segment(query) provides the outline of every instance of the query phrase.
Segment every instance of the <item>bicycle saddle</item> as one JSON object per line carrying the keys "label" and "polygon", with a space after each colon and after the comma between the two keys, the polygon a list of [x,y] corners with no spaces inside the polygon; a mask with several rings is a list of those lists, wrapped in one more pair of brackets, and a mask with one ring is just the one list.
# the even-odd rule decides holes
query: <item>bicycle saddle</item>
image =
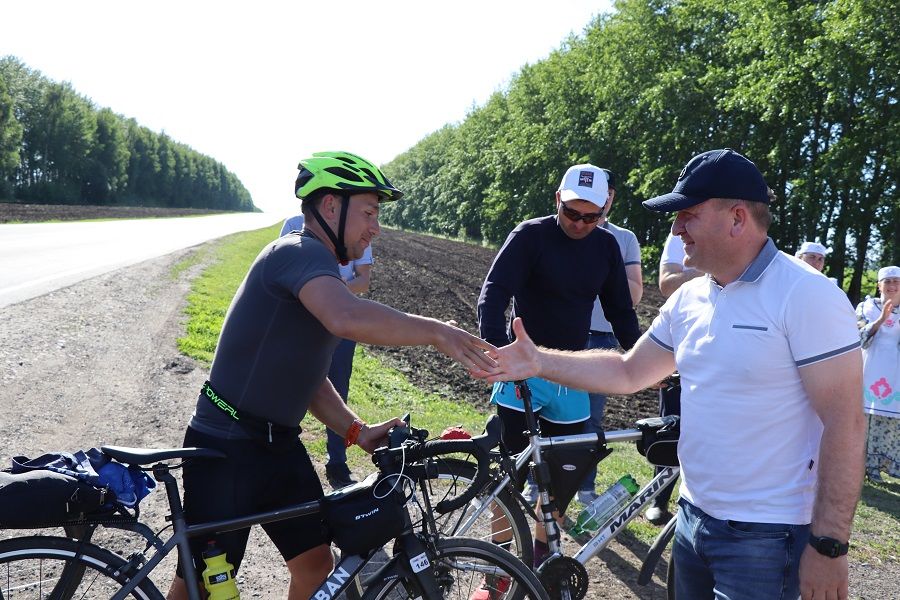
{"label": "bicycle saddle", "polygon": [[212,458],[225,458],[225,454],[217,450],[205,448],[194,448],[148,449],[112,446],[101,446],[102,452],[119,462],[126,464],[144,465],[171,459]]}

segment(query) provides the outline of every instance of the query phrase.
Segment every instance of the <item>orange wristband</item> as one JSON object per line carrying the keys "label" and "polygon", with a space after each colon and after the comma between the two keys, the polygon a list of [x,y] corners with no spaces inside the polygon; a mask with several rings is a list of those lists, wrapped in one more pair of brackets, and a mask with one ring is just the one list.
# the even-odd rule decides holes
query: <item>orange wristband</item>
{"label": "orange wristband", "polygon": [[345,437],[345,447],[349,448],[355,444],[356,444],[359,435],[366,423],[358,419],[354,419]]}

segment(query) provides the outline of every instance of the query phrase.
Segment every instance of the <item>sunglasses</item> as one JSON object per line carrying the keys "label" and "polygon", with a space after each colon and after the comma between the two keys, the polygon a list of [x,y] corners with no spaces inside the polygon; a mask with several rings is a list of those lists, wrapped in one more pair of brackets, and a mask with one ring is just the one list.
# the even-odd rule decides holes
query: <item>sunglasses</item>
{"label": "sunglasses", "polygon": [[587,224],[591,224],[596,222],[603,216],[603,212],[591,213],[583,213],[569,207],[564,203],[561,203],[563,214],[569,219],[576,222],[580,220]]}

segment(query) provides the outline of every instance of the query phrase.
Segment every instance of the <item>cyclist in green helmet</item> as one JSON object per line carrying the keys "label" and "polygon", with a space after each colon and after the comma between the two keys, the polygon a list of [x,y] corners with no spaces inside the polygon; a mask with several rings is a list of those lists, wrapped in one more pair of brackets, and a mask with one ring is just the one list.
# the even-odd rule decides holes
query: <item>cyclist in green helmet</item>
{"label": "cyclist in green helmet", "polygon": [[[226,315],[207,383],[202,388],[185,436],[184,445],[219,449],[228,459],[187,464],[183,474],[186,516],[189,523],[229,518],[322,498],[323,489],[299,436],[300,424],[307,412],[341,435],[348,447],[355,444],[370,452],[380,445],[390,427],[401,422],[396,418],[368,427],[342,400],[326,376],[339,338],[380,345],[430,345],[463,365],[472,373],[490,373],[495,364],[491,345],[449,323],[405,313],[352,294],[340,276],[337,263],[359,258],[379,231],[379,204],[403,196],[373,164],[348,152],[322,152],[301,161],[294,192],[302,199],[305,226],[268,244],[252,264]],[[292,576],[288,599],[308,598],[333,567],[328,532],[323,531],[317,514],[263,526],[283,557]],[[238,570],[246,546],[248,530],[192,539],[193,560],[202,566],[202,551],[212,540]],[[177,577],[168,598],[186,598],[185,582]]]}
{"label": "cyclist in green helmet", "polygon": [[[362,192],[373,192],[380,202],[399,200],[403,194],[397,190],[376,166],[365,159],[349,152],[317,152],[311,157],[300,161],[298,166],[300,170],[295,185],[295,195],[303,201],[304,213],[308,210],[334,246],[339,262],[346,264],[349,259],[344,239],[347,213],[350,203],[351,194]],[[337,231],[335,232],[318,211],[315,201],[324,190],[330,192],[342,199]]]}

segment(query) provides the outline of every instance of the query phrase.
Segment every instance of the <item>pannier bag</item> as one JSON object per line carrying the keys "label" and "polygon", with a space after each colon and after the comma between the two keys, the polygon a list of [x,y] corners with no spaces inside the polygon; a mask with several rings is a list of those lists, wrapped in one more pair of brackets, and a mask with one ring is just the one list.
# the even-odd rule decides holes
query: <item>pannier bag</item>
{"label": "pannier bag", "polygon": [[642,438],[637,444],[638,451],[652,464],[663,467],[674,467],[679,466],[677,450],[680,427],[680,418],[676,415],[668,415],[668,416],[643,419],[636,422],[636,426],[642,432]]}
{"label": "pannier bag", "polygon": [[365,554],[369,551],[382,546],[402,533],[404,525],[404,500],[399,483],[396,490],[391,491],[394,479],[378,481],[378,474],[372,474],[366,480],[327,495],[321,501],[321,513],[324,524],[329,530],[335,543],[344,554]]}
{"label": "pannier bag", "polygon": [[611,452],[605,445],[600,444],[586,448],[576,448],[554,447],[544,451],[544,459],[550,468],[551,488],[551,494],[560,510],[564,512],[577,491],[588,472]]}
{"label": "pannier bag", "polygon": [[16,474],[0,471],[0,528],[33,528],[54,526],[66,522],[84,519],[87,514],[100,510],[106,504],[114,500],[114,495],[105,488],[98,488],[67,475],[45,470],[35,470]]}
{"label": "pannier bag", "polygon": [[48,453],[33,459],[21,456],[13,457],[11,468],[0,472],[0,527],[13,528],[33,528],[46,527],[124,511],[123,507],[135,509],[141,499],[155,487],[156,483],[151,477],[136,467],[128,467],[112,460],[95,447],[87,451]]}
{"label": "pannier bag", "polygon": [[[114,461],[100,450],[95,447],[85,451],[48,453],[32,459],[22,456],[13,457],[10,472],[15,474],[31,471],[51,471],[70,476],[90,485],[111,490],[117,503],[126,507],[132,508],[156,486],[155,480],[136,466],[127,467]],[[111,504],[108,508],[114,508]]]}

